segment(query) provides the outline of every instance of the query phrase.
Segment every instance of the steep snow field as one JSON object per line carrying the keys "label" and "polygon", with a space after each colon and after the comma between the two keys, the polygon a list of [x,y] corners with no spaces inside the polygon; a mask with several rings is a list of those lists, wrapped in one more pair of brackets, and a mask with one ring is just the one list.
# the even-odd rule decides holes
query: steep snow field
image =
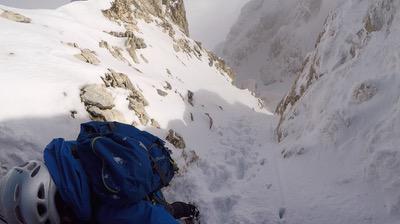
{"label": "steep snow field", "polygon": [[[27,159],[41,158],[41,153],[46,144],[54,137],[76,138],[80,123],[96,116],[105,116],[110,119],[132,123],[165,139],[170,129],[180,134],[185,142],[184,150],[168,144],[182,171],[165,192],[169,200],[191,201],[199,205],[202,215],[202,223],[211,224],[400,224],[399,198],[398,123],[399,84],[397,71],[399,63],[398,50],[399,22],[398,3],[389,0],[371,1],[350,0],[330,15],[324,28],[326,30],[311,57],[322,59],[308,61],[293,89],[302,92],[294,106],[282,107],[279,115],[283,115],[280,124],[278,117],[261,107],[260,101],[247,90],[240,90],[233,86],[227,72],[198,44],[186,37],[179,27],[154,16],[137,13],[134,21],[128,26],[110,21],[101,13],[101,9],[109,9],[111,0],[92,0],[85,2],[75,2],[55,10],[22,10],[0,6],[0,15],[5,9],[28,17],[12,19],[31,23],[21,23],[0,17],[0,139],[0,162],[2,175],[11,167]],[[307,72],[313,64],[318,78],[307,88],[299,86],[307,82]],[[86,95],[89,90],[88,85],[103,90]],[[369,34],[358,36],[358,31],[366,26]],[[373,20],[364,20],[369,11]],[[114,77],[111,84],[105,73]],[[277,136],[282,140],[278,145]]]}
{"label": "steep snow field", "polygon": [[[124,28],[104,17],[99,10],[110,8],[109,1],[95,0],[86,2],[74,2],[53,11],[47,10],[23,10],[0,6],[2,10],[12,11],[31,19],[31,23],[20,23],[0,17],[1,34],[0,39],[0,78],[2,85],[0,89],[0,161],[3,173],[12,166],[21,163],[25,160],[41,158],[41,153],[45,146],[52,138],[61,137],[75,139],[79,131],[79,124],[90,119],[80,96],[82,88],[89,84],[103,84],[102,78],[109,69],[126,74],[136,89],[140,90],[149,104],[145,109],[149,117],[155,119],[160,124],[161,129],[141,124],[136,113],[128,108],[127,89],[110,87],[105,90],[112,95],[115,107],[123,115],[123,119],[116,119],[131,123],[135,122],[141,129],[150,131],[165,139],[170,128],[182,136],[186,144],[186,149],[178,149],[170,145],[182,171],[168,191],[169,198],[195,202],[201,207],[204,223],[221,223],[226,222],[257,223],[261,220],[270,220],[270,214],[265,212],[266,206],[274,207],[267,198],[260,197],[260,189],[265,192],[269,190],[265,185],[271,183],[264,170],[268,170],[267,153],[271,148],[272,114],[262,109],[259,100],[253,97],[249,91],[236,89],[231,83],[231,79],[215,67],[211,66],[207,52],[202,49],[199,56],[192,53],[175,52],[173,39],[154,22],[148,23],[138,19],[138,31],[134,34],[143,38],[148,47],[136,51],[140,62],[136,64],[126,51],[122,52],[125,62],[115,58],[104,48],[99,48],[99,42],[103,40],[111,46],[117,46],[124,50],[126,39],[112,36],[102,31],[125,32]],[[80,53],[81,49],[90,49],[99,61],[98,65],[86,63],[73,56]],[[187,39],[192,46],[197,45],[174,26],[176,39]],[[194,92],[192,106],[188,101],[187,90]],[[159,95],[157,89],[165,92],[166,96]],[[165,88],[167,80],[171,88]]]}
{"label": "steep snow field", "polygon": [[[400,87],[399,76],[399,39],[400,5],[398,1],[383,0],[371,1],[355,1],[348,1],[328,16],[315,50],[308,54],[304,67],[287,95],[278,108],[281,118],[278,134],[281,141],[282,153],[289,161],[294,162],[306,158],[309,162],[303,171],[305,179],[312,174],[311,184],[322,184],[326,187],[314,191],[318,196],[310,195],[306,208],[313,208],[317,218],[323,218],[322,212],[332,213],[333,208],[340,204],[340,216],[335,218],[342,223],[399,223],[400,207],[400,182],[399,137],[400,133],[399,112]],[[290,176],[286,176],[287,184],[292,190],[299,189],[299,183],[294,182]],[[322,202],[314,203],[317,197],[326,197]],[[329,222],[321,219],[320,224]],[[311,168],[307,173],[307,167]]]}

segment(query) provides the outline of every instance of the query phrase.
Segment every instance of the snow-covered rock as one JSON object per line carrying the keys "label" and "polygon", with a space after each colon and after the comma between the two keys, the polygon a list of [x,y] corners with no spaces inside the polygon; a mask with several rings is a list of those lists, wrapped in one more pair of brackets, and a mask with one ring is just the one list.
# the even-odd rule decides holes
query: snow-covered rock
{"label": "snow-covered rock", "polygon": [[[135,25],[137,18],[143,19],[149,22],[153,20],[152,16],[157,17],[167,24],[170,23],[166,20],[169,19],[175,24],[178,25],[180,29],[183,33],[187,35],[189,34],[188,27],[188,23],[186,17],[186,13],[184,5],[183,0],[119,0],[113,2],[111,8],[103,11],[103,14],[110,19],[117,21],[124,22],[130,25]],[[130,7],[134,5],[134,8]]]}
{"label": "snow-covered rock", "polygon": [[[241,90],[232,85],[233,73],[223,61],[187,36],[183,23],[176,22],[169,9],[180,1],[166,1],[91,0],[74,2],[55,10],[25,10],[0,7],[30,18],[31,23],[20,23],[0,17],[0,84],[0,175],[10,167],[29,159],[40,159],[43,148],[54,137],[75,139],[79,131],[79,124],[91,119],[123,121],[150,132],[166,140],[167,136],[173,144],[167,143],[181,171],[165,191],[168,200],[194,201],[201,209],[201,223],[252,224],[300,223],[315,224],[398,224],[399,214],[399,126],[399,84],[398,74],[400,57],[398,2],[389,0],[349,0],[328,17],[314,51],[307,55],[292,91],[284,99],[278,111],[282,118],[277,130],[278,120],[263,108],[262,102],[246,90]],[[99,60],[96,65],[75,58],[85,49]],[[81,98],[88,86],[92,86],[92,95]],[[258,84],[248,78],[246,85],[260,88]],[[280,145],[275,140],[274,131],[280,134]],[[304,19],[299,19],[301,25],[307,24]],[[293,16],[288,14],[291,19],[306,18]],[[323,0],[321,7],[329,2]]]}
{"label": "snow-covered rock", "polygon": [[0,9],[0,17],[11,20],[12,21],[24,23],[30,23],[31,21],[31,19],[25,16],[11,11]]}
{"label": "snow-covered rock", "polygon": [[183,137],[171,129],[170,129],[166,138],[166,140],[176,147],[176,148],[183,149],[186,147],[185,141],[184,141]]}
{"label": "snow-covered rock", "polygon": [[109,93],[105,87],[101,85],[97,85],[93,84],[87,86],[82,89],[81,99],[85,104],[98,107],[100,109],[111,109],[115,106],[114,101],[114,100],[111,93]]}
{"label": "snow-covered rock", "polygon": [[[252,0],[242,8],[240,17],[236,23],[232,28],[225,41],[218,48],[219,53],[237,73],[236,85],[248,88],[263,99],[270,108],[274,108],[286,92],[300,70],[303,62],[307,53],[313,49],[317,38],[329,11],[335,8],[343,0],[302,0],[298,1],[288,0]],[[258,84],[256,88],[247,85],[248,80],[256,80]]]}
{"label": "snow-covered rock", "polygon": [[[31,159],[40,159],[44,147],[54,138],[76,139],[80,123],[91,120],[115,120],[135,125],[143,130],[149,131],[166,140],[170,129],[175,132],[169,138],[173,144],[167,143],[182,171],[166,191],[170,200],[192,201],[198,204],[202,213],[202,223],[236,223],[244,222],[254,224],[272,219],[264,214],[265,206],[257,206],[268,201],[265,197],[256,197],[252,187],[257,185],[262,189],[266,176],[261,180],[254,175],[262,176],[260,157],[266,157],[264,148],[268,143],[269,137],[260,137],[266,128],[272,133],[272,115],[260,107],[259,102],[249,91],[237,89],[232,83],[233,72],[222,60],[187,36],[187,24],[182,1],[148,0],[91,0],[73,2],[55,10],[24,10],[0,6],[0,8],[31,18],[31,23],[19,23],[0,17],[0,81],[3,85],[0,89],[0,175],[10,167]],[[258,203],[250,204],[246,197],[257,198]],[[248,208],[251,212],[244,212],[242,208]]]}
{"label": "snow-covered rock", "polygon": [[97,65],[101,62],[100,61],[96,56],[95,52],[89,49],[82,49],[80,53],[80,54],[73,55],[80,60],[90,64]]}
{"label": "snow-covered rock", "polygon": [[[282,145],[282,153],[285,158],[307,156],[325,158],[329,154],[331,160],[338,164],[332,172],[346,180],[345,186],[355,186],[357,182],[362,183],[357,197],[376,198],[376,204],[381,204],[379,209],[384,209],[389,213],[398,217],[400,213],[400,160],[399,156],[400,114],[399,110],[400,88],[399,70],[400,62],[399,52],[400,22],[400,2],[389,0],[360,1],[356,0],[349,0],[338,9],[329,14],[315,48],[307,57],[300,73],[290,91],[282,101],[277,110],[281,118],[277,131],[278,137]],[[388,223],[391,221],[375,221],[369,223]],[[325,170],[321,165],[321,170]]]}

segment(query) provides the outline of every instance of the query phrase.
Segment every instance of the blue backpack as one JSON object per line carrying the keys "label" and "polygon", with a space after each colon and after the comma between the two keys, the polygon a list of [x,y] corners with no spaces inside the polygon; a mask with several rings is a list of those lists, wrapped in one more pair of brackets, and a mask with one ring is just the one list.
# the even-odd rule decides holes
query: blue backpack
{"label": "blue backpack", "polygon": [[79,159],[87,175],[93,194],[103,202],[120,206],[133,204],[145,199],[152,195],[157,193],[161,188],[167,186],[170,182],[178,168],[170,156],[170,152],[164,145],[166,144],[161,139],[147,132],[139,130],[133,126],[115,122],[103,122],[94,121],[82,124],[79,136],[77,140],[76,150],[73,151]]}

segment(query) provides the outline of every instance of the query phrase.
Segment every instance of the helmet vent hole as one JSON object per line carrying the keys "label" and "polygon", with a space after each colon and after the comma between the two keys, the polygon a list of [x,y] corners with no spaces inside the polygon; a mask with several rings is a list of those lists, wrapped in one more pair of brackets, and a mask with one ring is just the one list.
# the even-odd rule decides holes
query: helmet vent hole
{"label": "helmet vent hole", "polygon": [[29,165],[27,167],[28,170],[31,171],[35,168],[37,164],[34,162],[33,162],[29,163]]}
{"label": "helmet vent hole", "polygon": [[41,199],[45,199],[45,193],[44,184],[42,183],[39,188],[37,195],[38,198]]}
{"label": "helmet vent hole", "polygon": [[24,171],[20,168],[15,168],[15,170],[18,174],[22,174]]}
{"label": "helmet vent hole", "polygon": [[20,187],[21,186],[17,185],[14,192],[14,201],[17,201],[19,199],[20,193]]}
{"label": "helmet vent hole", "polygon": [[16,218],[17,218],[20,223],[25,224],[25,222],[21,213],[20,207],[18,205],[15,209]]}
{"label": "helmet vent hole", "polygon": [[46,214],[47,210],[46,206],[40,203],[40,204],[37,205],[37,211],[40,217],[41,217],[45,216],[43,215]]}
{"label": "helmet vent hole", "polygon": [[33,171],[31,174],[31,178],[32,177],[36,176],[39,171],[41,167],[39,166],[37,166]]}

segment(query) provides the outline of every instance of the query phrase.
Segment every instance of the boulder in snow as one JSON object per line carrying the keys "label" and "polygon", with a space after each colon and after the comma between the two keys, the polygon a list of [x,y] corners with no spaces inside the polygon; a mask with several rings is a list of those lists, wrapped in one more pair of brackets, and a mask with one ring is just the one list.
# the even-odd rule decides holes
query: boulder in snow
{"label": "boulder in snow", "polygon": [[81,90],[81,98],[82,102],[86,105],[94,106],[104,110],[108,109],[112,109],[115,106],[113,97],[112,97],[111,93],[108,92],[105,86],[96,84],[92,84],[85,87]]}
{"label": "boulder in snow", "polygon": [[170,129],[166,138],[166,140],[176,147],[176,148],[181,149],[182,149],[186,148],[186,144],[182,136],[174,131],[175,130]]}
{"label": "boulder in snow", "polygon": [[17,13],[11,11],[5,10],[0,10],[0,17],[13,21],[23,23],[31,23],[31,19],[27,17]]}
{"label": "boulder in snow", "polygon": [[129,109],[135,111],[136,116],[140,119],[141,124],[146,125],[150,119],[145,109],[146,106],[148,106],[148,101],[144,98],[143,94],[136,89],[131,82],[129,78],[126,74],[116,72],[110,68],[108,73],[102,78],[104,82],[107,87],[122,88],[131,91],[127,99],[129,102]]}
{"label": "boulder in snow", "polygon": [[377,91],[377,89],[373,84],[369,83],[363,83],[358,86],[357,86],[353,92],[353,100],[358,103],[362,103],[367,101],[374,97],[376,95]]}
{"label": "boulder in snow", "polygon": [[159,95],[164,97],[168,95],[168,93],[160,89],[157,89],[158,96]]}
{"label": "boulder in snow", "polygon": [[132,97],[132,95],[128,98],[129,102],[129,109],[135,111],[135,113],[139,119],[141,123],[141,124],[146,125],[148,124],[150,118],[149,117],[145,109],[145,108],[144,104],[140,101],[136,100],[138,99],[134,97]]}
{"label": "boulder in snow", "polygon": [[194,101],[194,93],[192,91],[188,90],[187,95],[188,103],[192,106],[194,106],[193,99]]}
{"label": "boulder in snow", "polygon": [[155,119],[151,119],[151,126],[156,128],[159,129],[160,129],[160,125]]}
{"label": "boulder in snow", "polygon": [[162,87],[166,90],[172,90],[172,85],[167,81],[165,81],[165,85]]}
{"label": "boulder in snow", "polygon": [[108,121],[115,121],[125,123],[126,121],[124,115],[119,111],[114,109],[108,110],[102,110],[95,106],[89,106],[87,109],[88,112],[93,120]]}
{"label": "boulder in snow", "polygon": [[127,75],[120,73],[117,72],[112,69],[107,69],[110,71],[104,75],[106,76],[101,78],[107,87],[112,87],[116,88],[117,87],[126,89],[131,91],[135,89],[133,86],[133,85]]}
{"label": "boulder in snow", "polygon": [[95,52],[88,49],[82,49],[80,54],[73,55],[80,60],[90,64],[97,65],[101,62],[100,61],[96,56]]}

